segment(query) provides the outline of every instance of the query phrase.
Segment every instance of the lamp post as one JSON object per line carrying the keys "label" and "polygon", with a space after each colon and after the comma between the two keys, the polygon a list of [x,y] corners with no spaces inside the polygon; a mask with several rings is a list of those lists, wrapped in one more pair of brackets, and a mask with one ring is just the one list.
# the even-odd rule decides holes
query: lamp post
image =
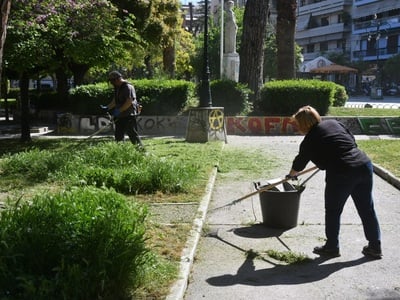
{"label": "lamp post", "polygon": [[[372,36],[370,32],[368,35],[368,42],[369,40],[370,42],[373,37],[375,39],[376,61],[376,66],[375,81],[374,85],[371,90],[371,98],[376,99],[383,99],[382,88],[382,76],[380,60],[380,50],[379,39],[380,41],[382,31],[381,26],[384,25],[391,25],[388,23],[381,23],[381,22],[377,20],[377,16],[375,13],[374,18],[374,20],[370,23],[377,27]],[[385,29],[383,29],[384,32],[388,31]]]}
{"label": "lamp post", "polygon": [[200,91],[200,107],[212,107],[212,103],[210,85],[210,72],[209,68],[208,49],[208,0],[205,0],[204,13],[204,36],[203,59],[203,71],[201,84]]}

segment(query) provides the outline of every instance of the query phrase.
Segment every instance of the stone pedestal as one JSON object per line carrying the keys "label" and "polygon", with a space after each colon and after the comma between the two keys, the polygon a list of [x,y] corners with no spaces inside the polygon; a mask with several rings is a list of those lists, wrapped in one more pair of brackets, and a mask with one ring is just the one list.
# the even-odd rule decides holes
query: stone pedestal
{"label": "stone pedestal", "polygon": [[239,78],[239,69],[240,61],[239,54],[237,53],[224,53],[223,58],[223,77],[230,80],[237,82],[238,82]]}
{"label": "stone pedestal", "polygon": [[225,126],[224,109],[223,107],[201,107],[197,108],[193,108],[189,111],[188,126],[187,125],[186,140],[188,142],[206,142],[214,140],[218,140],[227,141]]}

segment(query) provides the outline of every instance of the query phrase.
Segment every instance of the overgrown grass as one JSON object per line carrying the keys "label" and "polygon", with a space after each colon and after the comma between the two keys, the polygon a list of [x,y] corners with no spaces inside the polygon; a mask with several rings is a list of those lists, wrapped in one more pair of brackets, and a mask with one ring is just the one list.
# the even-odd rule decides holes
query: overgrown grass
{"label": "overgrown grass", "polygon": [[[169,142],[164,140],[165,144],[163,148],[168,148],[168,152],[162,148],[157,154],[157,147],[162,143],[155,143],[149,146],[149,152],[145,153],[138,151],[135,146],[130,143],[100,142],[92,146],[82,145],[76,148],[74,143],[65,144],[56,142],[57,146],[50,147],[46,142],[42,148],[39,143],[34,147],[16,153],[4,154],[0,162],[0,172],[7,181],[7,190],[24,185],[31,185],[45,182],[62,183],[68,185],[80,186],[84,185],[113,188],[117,191],[124,194],[149,194],[158,192],[167,193],[185,193],[205,175],[201,171],[205,168],[211,169],[210,163],[213,159],[218,160],[218,150],[221,144],[212,143],[201,146],[197,144],[187,145],[184,152],[177,145],[180,141]],[[202,157],[202,150],[212,154],[208,158]]]}
{"label": "overgrown grass", "polygon": [[328,112],[328,116],[358,116],[356,117],[365,116],[382,116],[380,117],[388,116],[386,117],[392,116],[396,116],[400,117],[400,109],[392,109],[370,108],[358,108],[336,107],[330,107]]}
{"label": "overgrown grass", "polygon": [[[87,186],[100,187],[103,191],[111,187],[130,194],[124,198],[126,202],[176,202],[199,201],[203,193],[211,170],[220,159],[222,142],[198,143],[187,143],[182,139],[157,139],[145,140],[146,153],[139,152],[129,143],[115,143],[100,139],[85,141],[54,139],[49,140],[43,139],[34,140],[32,144],[22,144],[15,140],[0,143],[0,160],[2,176],[0,202],[4,202],[5,195],[22,195],[22,201],[33,203],[37,194],[53,195],[69,186]],[[191,224],[177,224],[173,226],[162,226],[148,220],[146,224],[146,247],[152,251],[147,255],[147,263],[142,266],[140,286],[130,285],[135,288],[134,298],[145,298],[162,299],[168,294],[171,284],[175,281],[178,272],[181,252],[185,244]],[[119,174],[129,174],[137,172],[142,183],[147,181],[151,188],[146,189],[139,185],[141,189],[122,188],[116,184],[118,178],[126,178]],[[121,181],[127,186],[132,185],[130,180]],[[173,178],[179,178],[178,182]]]}
{"label": "overgrown grass", "polygon": [[389,171],[397,177],[400,178],[400,163],[399,165],[400,157],[400,140],[361,140],[356,142],[361,149],[365,151],[369,156],[373,162],[381,166]]}
{"label": "overgrown grass", "polygon": [[36,195],[30,202],[22,201],[0,212],[0,298],[5,299],[125,299],[135,287],[139,286],[145,270],[144,265],[152,265],[153,260],[145,246],[146,232],[144,222],[148,210],[142,205],[127,202],[123,196],[111,190],[88,188],[79,188],[55,194]]}

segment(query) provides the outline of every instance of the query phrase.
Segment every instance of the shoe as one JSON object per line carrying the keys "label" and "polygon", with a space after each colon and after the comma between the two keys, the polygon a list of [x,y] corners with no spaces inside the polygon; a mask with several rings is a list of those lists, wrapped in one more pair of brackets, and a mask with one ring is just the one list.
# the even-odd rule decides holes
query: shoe
{"label": "shoe", "polygon": [[377,259],[381,259],[383,255],[381,250],[372,248],[369,246],[364,246],[362,252],[362,254],[371,258]]}
{"label": "shoe", "polygon": [[323,256],[335,257],[339,257],[341,256],[338,248],[326,248],[326,246],[320,246],[314,248],[313,253]]}

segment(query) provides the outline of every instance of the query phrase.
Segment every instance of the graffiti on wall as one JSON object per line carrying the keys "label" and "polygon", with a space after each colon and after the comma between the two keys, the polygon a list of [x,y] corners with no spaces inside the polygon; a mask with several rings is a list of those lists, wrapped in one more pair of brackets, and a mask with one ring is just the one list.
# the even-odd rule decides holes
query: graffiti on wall
{"label": "graffiti on wall", "polygon": [[295,123],[291,117],[226,117],[227,129],[227,134],[238,135],[273,135],[292,134],[297,133],[297,128]]}
{"label": "graffiti on wall", "polygon": [[[196,132],[208,133],[211,139],[220,139],[225,136],[224,129],[231,135],[284,135],[299,134],[295,122],[289,117],[284,117],[274,116],[270,117],[258,116],[251,117],[241,116],[232,116],[224,117],[223,110],[213,109],[209,110],[192,110],[190,119],[186,116],[142,116],[138,118],[138,128],[141,135],[174,135],[181,136],[186,134],[187,128],[191,128],[194,134],[200,134]],[[57,129],[59,133],[69,134],[82,133],[91,133],[109,125],[109,119],[105,116],[82,116],[65,113],[57,116]],[[379,126],[380,132],[392,133],[399,128],[399,118],[379,118],[364,120],[360,118],[350,117],[323,117],[323,119],[334,118],[343,123],[354,134],[370,133]],[[112,128],[107,132],[112,133]]]}
{"label": "graffiti on wall", "polygon": [[187,122],[186,140],[194,142],[203,142],[211,140],[223,140],[226,138],[224,128],[224,113],[222,108],[205,108],[191,109],[189,115],[188,124]]}
{"label": "graffiti on wall", "polygon": [[[187,116],[146,116],[137,118],[139,134],[149,135],[156,134],[174,134],[181,135],[185,133],[187,124]],[[61,114],[57,116],[57,131],[60,133],[89,133],[93,132],[109,125],[110,119],[105,116],[80,116],[67,113],[65,114]],[[112,133],[112,128],[107,132]]]}

